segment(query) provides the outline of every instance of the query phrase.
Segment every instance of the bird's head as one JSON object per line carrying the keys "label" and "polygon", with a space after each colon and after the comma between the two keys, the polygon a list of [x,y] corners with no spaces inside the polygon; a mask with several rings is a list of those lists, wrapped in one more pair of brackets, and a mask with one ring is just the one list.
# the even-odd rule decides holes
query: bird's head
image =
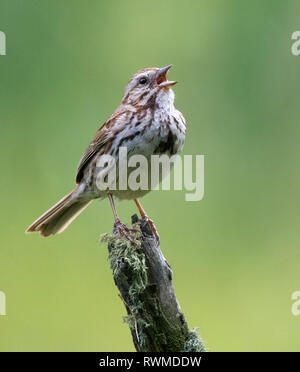
{"label": "bird's head", "polygon": [[171,87],[177,83],[176,81],[171,81],[167,80],[167,74],[168,70],[173,66],[169,65],[162,68],[147,68],[139,71],[135,74],[133,76],[127,85],[125,89],[124,95],[122,100],[122,104],[128,104],[138,106],[144,106],[152,102],[156,102],[159,105],[163,105],[169,102],[173,103],[174,99],[174,94]]}

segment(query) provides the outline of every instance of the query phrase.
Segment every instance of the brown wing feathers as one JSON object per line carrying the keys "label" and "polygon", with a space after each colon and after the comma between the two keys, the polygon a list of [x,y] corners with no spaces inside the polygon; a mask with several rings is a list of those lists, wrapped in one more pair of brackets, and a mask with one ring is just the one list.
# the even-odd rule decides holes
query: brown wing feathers
{"label": "brown wing feathers", "polygon": [[112,133],[111,130],[115,123],[117,119],[125,113],[124,111],[119,111],[121,112],[116,112],[99,128],[94,137],[92,141],[86,150],[80,161],[77,171],[76,179],[76,183],[80,183],[83,177],[84,171],[86,167],[94,156],[103,146],[109,142]]}

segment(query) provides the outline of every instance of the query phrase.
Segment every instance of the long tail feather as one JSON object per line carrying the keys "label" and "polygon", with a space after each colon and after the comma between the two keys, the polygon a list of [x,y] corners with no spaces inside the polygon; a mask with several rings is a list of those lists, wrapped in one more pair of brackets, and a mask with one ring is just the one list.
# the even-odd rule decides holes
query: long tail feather
{"label": "long tail feather", "polygon": [[35,232],[40,232],[42,236],[47,236],[52,235],[60,233],[65,230],[78,215],[90,204],[92,200],[83,200],[76,195],[77,188],[68,194],[52,207],[41,216],[31,225],[30,225],[26,231],[26,233]]}

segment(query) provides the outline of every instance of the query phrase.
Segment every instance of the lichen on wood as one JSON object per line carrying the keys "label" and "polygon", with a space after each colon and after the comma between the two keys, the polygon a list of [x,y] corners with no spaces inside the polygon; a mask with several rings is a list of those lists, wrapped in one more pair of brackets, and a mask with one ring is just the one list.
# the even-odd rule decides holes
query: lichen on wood
{"label": "lichen on wood", "polygon": [[101,240],[108,243],[109,259],[115,283],[120,292],[120,297],[127,311],[127,316],[123,319],[129,325],[136,351],[154,351],[159,352],[194,351],[198,352],[205,351],[204,345],[197,331],[189,330],[183,314],[177,301],[172,283],[172,269],[165,259],[146,221],[140,220],[135,214],[132,218],[133,227],[139,231],[134,233],[135,243],[133,244],[115,234],[102,236]]}

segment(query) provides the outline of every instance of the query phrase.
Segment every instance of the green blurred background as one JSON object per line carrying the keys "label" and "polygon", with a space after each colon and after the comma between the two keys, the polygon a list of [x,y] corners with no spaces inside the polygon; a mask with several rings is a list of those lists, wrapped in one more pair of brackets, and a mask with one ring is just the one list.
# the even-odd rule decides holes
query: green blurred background
{"label": "green blurred background", "polygon": [[[0,56],[0,106],[1,144],[0,289],[7,295],[7,316],[0,316],[0,351],[134,351],[128,326],[121,321],[125,311],[114,286],[108,262],[106,246],[98,243],[99,234],[112,230],[113,217],[107,200],[94,202],[63,234],[46,239],[36,235],[25,235],[24,231],[33,220],[74,187],[75,172],[79,159],[97,129],[119,104],[124,87],[132,73],[139,68],[175,64],[169,76],[181,82],[175,87],[177,108],[183,112],[187,122],[186,154],[205,154],[205,198],[199,202],[185,202],[184,192],[153,192],[143,199],[143,205],[160,230],[162,250],[173,268],[176,293],[190,328],[197,326],[210,351],[300,351],[300,318],[291,314],[291,294],[300,288],[299,264],[300,190],[299,158],[300,154],[299,98],[300,92],[300,58],[291,54],[291,34],[300,28],[300,1],[116,1],[0,0],[0,30],[7,34],[7,56]],[[127,223],[136,210],[133,202],[118,203],[119,216]]]}

